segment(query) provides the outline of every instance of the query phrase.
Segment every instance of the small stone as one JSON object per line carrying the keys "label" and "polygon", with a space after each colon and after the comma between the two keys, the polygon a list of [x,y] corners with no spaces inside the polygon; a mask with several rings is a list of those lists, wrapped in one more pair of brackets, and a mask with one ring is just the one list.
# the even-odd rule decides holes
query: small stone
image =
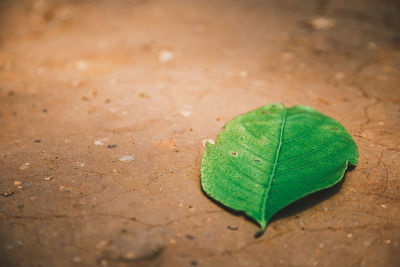
{"label": "small stone", "polygon": [[41,141],[41,139],[35,139],[34,142],[36,143],[40,143]]}
{"label": "small stone", "polygon": [[185,237],[191,240],[195,239],[193,238],[195,237],[189,234],[188,233]]}
{"label": "small stone", "polygon": [[350,233],[348,234],[347,235],[348,238],[352,238],[352,233]]}
{"label": "small stone", "polygon": [[236,231],[240,228],[236,227],[235,227],[228,225],[227,228],[228,229],[232,231]]}
{"label": "small stone", "polygon": [[171,244],[175,244],[176,243],[175,239],[172,239],[171,237],[170,242]]}
{"label": "small stone", "polygon": [[8,197],[13,195],[14,193],[14,191],[9,189],[8,188],[5,192],[4,191],[2,195],[5,197]]}
{"label": "small stone", "polygon": [[109,140],[108,138],[99,138],[101,139],[94,140],[94,145],[98,146],[102,146],[105,144],[103,143]]}
{"label": "small stone", "polygon": [[48,181],[53,179],[53,177],[51,176],[47,177],[46,178],[45,176],[44,181]]}
{"label": "small stone", "polygon": [[387,244],[390,244],[391,242],[391,240],[387,239],[389,240],[385,240],[386,245]]}
{"label": "small stone", "polygon": [[113,145],[107,145],[107,148],[113,149],[117,147],[117,145],[115,144],[111,144]]}
{"label": "small stone", "polygon": [[143,93],[140,93],[137,95],[141,98],[147,98],[148,100],[149,96],[147,94]]}
{"label": "small stone", "polygon": [[158,59],[160,63],[165,63],[173,59],[174,59],[175,56],[173,51],[167,50],[161,50],[158,55]]}
{"label": "small stone", "polygon": [[80,167],[82,167],[86,165],[82,162],[78,162],[80,161],[76,162],[76,165]]}
{"label": "small stone", "polygon": [[119,157],[119,161],[123,162],[128,163],[134,160],[134,156],[132,155],[128,155],[124,156],[120,158]]}
{"label": "small stone", "polygon": [[14,186],[18,186],[22,184],[20,181],[14,181]]}
{"label": "small stone", "polygon": [[178,111],[178,113],[185,117],[189,117],[191,114],[191,112],[186,110],[180,110],[182,111]]}
{"label": "small stone", "polygon": [[80,262],[81,260],[79,256],[75,256],[73,259],[74,262]]}
{"label": "small stone", "polygon": [[30,163],[26,163],[22,164],[19,168],[20,170],[24,170],[30,167]]}
{"label": "small stone", "polygon": [[193,266],[197,266],[198,264],[198,262],[194,260],[193,260],[189,263]]}
{"label": "small stone", "polygon": [[326,30],[331,28],[336,25],[336,21],[333,19],[325,17],[316,17],[318,18],[311,19],[309,22],[312,28],[316,30]]}
{"label": "small stone", "polygon": [[386,209],[388,207],[384,204],[380,205],[382,208]]}

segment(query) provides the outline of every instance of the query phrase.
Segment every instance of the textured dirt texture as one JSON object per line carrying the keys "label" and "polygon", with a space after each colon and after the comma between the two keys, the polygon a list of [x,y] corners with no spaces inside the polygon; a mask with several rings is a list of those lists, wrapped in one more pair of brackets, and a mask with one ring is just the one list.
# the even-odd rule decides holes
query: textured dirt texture
{"label": "textured dirt texture", "polygon": [[[316,1],[275,0],[270,1],[5,1],[0,4],[0,266],[400,266],[400,232],[400,6],[397,1],[360,0]],[[347,174],[342,184],[299,201],[278,214],[260,238],[253,238],[258,226],[241,215],[234,214],[208,199],[201,190],[199,172],[204,139],[214,139],[225,123],[239,114],[272,102],[281,102],[288,106],[299,104],[308,105],[340,121],[357,141],[360,156],[359,165]]]}

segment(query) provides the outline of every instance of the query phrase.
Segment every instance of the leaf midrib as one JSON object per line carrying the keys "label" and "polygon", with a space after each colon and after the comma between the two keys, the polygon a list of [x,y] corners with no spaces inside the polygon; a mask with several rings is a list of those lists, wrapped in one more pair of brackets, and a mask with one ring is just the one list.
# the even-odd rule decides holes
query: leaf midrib
{"label": "leaf midrib", "polygon": [[265,230],[266,224],[266,213],[267,201],[268,201],[271,188],[272,182],[274,178],[276,167],[278,165],[278,161],[281,147],[283,138],[283,134],[286,120],[286,116],[287,110],[285,109],[281,119],[282,121],[280,129],[280,133],[279,142],[276,151],[273,167],[270,178],[268,182],[268,185],[265,190],[262,205],[263,203],[262,210],[261,218],[262,224],[261,231]]}

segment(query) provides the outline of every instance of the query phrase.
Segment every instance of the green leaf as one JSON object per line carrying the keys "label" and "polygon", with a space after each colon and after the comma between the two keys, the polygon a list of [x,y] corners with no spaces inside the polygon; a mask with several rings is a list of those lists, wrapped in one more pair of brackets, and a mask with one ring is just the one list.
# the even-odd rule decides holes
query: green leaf
{"label": "green leaf", "polygon": [[289,108],[285,107],[281,104],[270,104],[236,117],[225,125],[222,132],[217,137],[215,145],[207,143],[201,165],[201,184],[204,192],[214,199],[228,207],[238,211],[242,211],[259,223],[262,233],[271,217],[282,208],[303,197],[312,193],[332,186],[341,180],[348,166],[349,161],[353,165],[357,165],[358,155],[356,144],[344,127],[337,121],[320,113],[309,107],[300,105]]}

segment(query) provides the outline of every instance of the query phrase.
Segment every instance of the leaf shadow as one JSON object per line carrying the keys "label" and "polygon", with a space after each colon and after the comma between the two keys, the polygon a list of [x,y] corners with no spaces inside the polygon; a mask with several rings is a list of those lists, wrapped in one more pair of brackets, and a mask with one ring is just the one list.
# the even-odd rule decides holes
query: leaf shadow
{"label": "leaf shadow", "polygon": [[[334,195],[339,192],[345,182],[347,173],[353,170],[356,167],[349,163],[349,165],[345,173],[340,181],[334,185],[326,189],[321,190],[306,196],[290,204],[276,213],[270,220],[268,223],[269,224],[277,220],[285,218],[296,215],[304,211],[317,205],[330,198]],[[226,206],[222,203],[208,196],[206,192],[205,193],[200,185],[202,191],[208,199],[221,208],[230,213],[236,216],[243,216],[247,220],[259,226],[258,222],[244,212],[242,211],[238,211]],[[255,239],[263,235],[261,234],[258,230],[255,235]],[[268,225],[266,229],[268,231]]]}
{"label": "leaf shadow", "polygon": [[269,223],[285,218],[296,215],[321,203],[326,200],[330,198],[339,192],[343,185],[346,179],[346,173],[355,168],[349,165],[349,166],[343,177],[339,182],[332,186],[328,188],[315,192],[300,199],[290,204],[276,213],[271,219]]}

